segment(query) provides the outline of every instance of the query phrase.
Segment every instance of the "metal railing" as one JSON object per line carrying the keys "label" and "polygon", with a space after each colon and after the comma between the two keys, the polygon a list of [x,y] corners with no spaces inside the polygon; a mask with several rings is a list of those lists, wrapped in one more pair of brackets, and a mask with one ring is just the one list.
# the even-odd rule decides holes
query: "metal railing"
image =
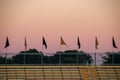
{"label": "metal railing", "polygon": [[[44,55],[41,53],[22,53],[19,55],[23,55],[23,59],[20,59],[24,62],[20,63],[16,63],[14,61],[10,63],[11,64],[14,64],[12,65],[17,64],[15,65],[19,64],[30,64],[31,66],[31,63],[27,63],[27,60],[26,55],[30,55],[34,56],[35,55],[39,55],[40,56],[39,60],[40,59],[39,61],[41,62],[37,63],[38,65],[41,64],[41,65],[44,64],[44,65],[47,64],[52,64],[56,65],[55,64],[59,65],[57,64],[63,64],[61,65],[66,64],[75,65],[73,64],[78,65],[76,64],[81,65],[86,65],[88,64],[79,63],[79,59],[77,58],[79,58],[77,53],[74,61],[76,62],[66,63],[62,63],[62,56],[63,58],[64,54],[62,54],[60,59],[57,60],[60,60],[56,63],[54,64],[54,63],[45,63],[44,60],[45,62]],[[5,64],[10,64],[9,63],[9,61],[7,61],[8,58],[10,58],[18,54],[16,53],[7,53],[7,57],[6,56],[6,53],[0,53],[0,56],[4,57],[4,63]],[[103,61],[103,58],[102,60],[101,55],[106,55],[104,54],[96,54],[96,60],[97,58],[96,62],[97,64],[95,65],[101,65]],[[108,65],[120,65],[120,64],[103,64],[107,66]],[[71,56],[76,54],[69,53],[71,54],[69,54],[67,53],[67,55],[70,55]],[[54,55],[54,53],[46,53],[44,54],[49,54]],[[90,64],[88,65],[94,65],[94,59],[93,62]],[[94,58],[94,54],[89,54],[93,57],[91,58]],[[6,60],[5,58],[7,58]],[[58,56],[58,58],[59,58],[59,57]],[[49,59],[50,59],[50,58],[49,57]],[[61,63],[59,63],[59,62],[60,62]],[[1,62],[1,64],[2,64],[2,63]],[[32,62],[32,64],[33,64],[33,63]],[[65,55],[66,55],[66,54],[65,54]]]}
{"label": "metal railing", "polygon": [[22,66],[24,65],[18,66],[7,66],[4,65],[0,66],[0,80],[15,80],[13,79],[17,80],[21,79],[22,80],[28,80],[26,79],[33,80],[49,80],[47,79],[52,80],[65,80],[69,79],[78,80],[119,80],[120,78],[120,66],[80,66],[76,65],[72,66],[68,65],[70,66],[44,66],[45,65],[41,66]]}

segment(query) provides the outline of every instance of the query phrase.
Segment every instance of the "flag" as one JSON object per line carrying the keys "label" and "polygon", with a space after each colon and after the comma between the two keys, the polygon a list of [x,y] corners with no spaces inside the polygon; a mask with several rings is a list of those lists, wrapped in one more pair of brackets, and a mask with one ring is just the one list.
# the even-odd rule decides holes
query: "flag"
{"label": "flag", "polygon": [[25,51],[27,48],[27,41],[25,36],[25,41],[24,45],[25,47]]}
{"label": "flag", "polygon": [[41,39],[43,39],[42,44],[43,45],[45,46],[45,49],[47,49],[47,45],[44,37]]}
{"label": "flag", "polygon": [[96,36],[95,38],[95,48],[98,49],[99,42],[98,41]]}
{"label": "flag", "polygon": [[112,44],[114,48],[118,48],[117,47],[115,43],[114,37],[112,37]]}
{"label": "flag", "polygon": [[7,36],[5,45],[4,49],[5,48],[9,47],[10,43],[9,45],[9,40]]}
{"label": "flag", "polygon": [[67,47],[67,45],[61,36],[61,43],[59,44],[64,45],[66,45]]}
{"label": "flag", "polygon": [[80,48],[81,47],[79,38],[78,36],[77,43],[79,50]]}

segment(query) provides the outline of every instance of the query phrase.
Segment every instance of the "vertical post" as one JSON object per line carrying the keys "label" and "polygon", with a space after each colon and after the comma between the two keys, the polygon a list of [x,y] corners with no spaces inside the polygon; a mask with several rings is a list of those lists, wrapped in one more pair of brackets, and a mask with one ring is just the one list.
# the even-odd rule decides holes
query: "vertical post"
{"label": "vertical post", "polygon": [[25,48],[24,59],[24,66],[26,63],[26,55],[27,45],[27,41],[25,36],[25,43],[24,44]]}
{"label": "vertical post", "polygon": [[78,51],[77,54],[77,65],[79,63],[78,60]]}
{"label": "vertical post", "polygon": [[114,65],[114,56],[113,51],[114,53],[114,49],[113,47],[112,56],[112,65]]}
{"label": "vertical post", "polygon": [[7,64],[7,51],[5,54],[6,60],[5,59],[5,64]]}
{"label": "vertical post", "polygon": [[41,54],[41,64],[43,64],[43,54]]}
{"label": "vertical post", "polygon": [[96,66],[96,50],[95,48],[94,60],[95,61],[94,65]]}
{"label": "vertical post", "polygon": [[[61,54],[59,52],[59,64],[61,64]],[[61,44],[60,46],[60,51],[61,49]]]}
{"label": "vertical post", "polygon": [[26,56],[24,52],[24,64],[26,64]]}
{"label": "vertical post", "polygon": [[6,56],[5,64],[9,63],[7,61],[7,49],[6,47],[6,51],[5,58]]}
{"label": "vertical post", "polygon": [[61,54],[59,52],[59,64],[61,64]]}
{"label": "vertical post", "polygon": [[[43,64],[43,54],[41,54],[41,64]],[[42,53],[43,51],[43,44],[42,46]]]}

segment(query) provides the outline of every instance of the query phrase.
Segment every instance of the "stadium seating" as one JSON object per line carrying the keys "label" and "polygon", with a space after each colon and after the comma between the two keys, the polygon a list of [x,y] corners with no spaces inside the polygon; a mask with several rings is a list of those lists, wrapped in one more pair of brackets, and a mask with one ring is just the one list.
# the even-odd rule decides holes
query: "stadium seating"
{"label": "stadium seating", "polygon": [[24,65],[25,66],[21,65],[17,66],[19,65],[14,66],[12,64],[11,66],[5,65],[0,65],[0,80],[120,80],[120,66],[80,66],[76,65],[72,66],[68,65],[70,66],[57,65],[59,66],[56,65],[52,66],[54,65],[49,66],[51,65],[38,65],[36,66]]}

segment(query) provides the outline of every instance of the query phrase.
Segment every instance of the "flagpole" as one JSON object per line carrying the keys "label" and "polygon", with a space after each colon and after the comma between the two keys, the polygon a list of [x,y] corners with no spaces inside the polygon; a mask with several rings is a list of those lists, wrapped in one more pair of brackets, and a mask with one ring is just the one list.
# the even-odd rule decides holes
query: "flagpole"
{"label": "flagpole", "polygon": [[95,61],[94,65],[96,66],[96,47],[95,49],[94,60]]}
{"label": "flagpole", "polygon": [[[77,65],[78,63],[78,53],[76,54],[77,56]],[[79,51],[78,48],[77,46],[77,50]],[[77,43],[78,45],[78,42]]]}
{"label": "flagpole", "polygon": [[5,64],[7,64],[7,47],[6,50],[6,55],[5,53],[6,59]]}
{"label": "flagpole", "polygon": [[114,56],[113,51],[114,53],[114,47],[116,47],[115,40],[114,42],[114,37],[112,37],[112,41],[113,45],[112,50],[112,65],[114,65]]}
{"label": "flagpole", "polygon": [[[59,52],[59,64],[61,64],[61,54]],[[61,44],[60,46],[60,51],[61,49]]]}
{"label": "flagpole", "polygon": [[6,59],[5,63],[7,64],[7,49],[9,45],[9,41],[7,36],[6,41],[6,43],[4,48],[6,48],[6,54],[5,55]]}
{"label": "flagpole", "polygon": [[78,54],[79,50],[77,49],[78,50],[77,55],[77,65],[79,63],[78,60]]}
{"label": "flagpole", "polygon": [[[61,64],[61,54],[59,52],[59,64]],[[60,44],[60,52],[61,50],[61,42]],[[60,43],[62,39],[62,38],[61,36],[60,39]]]}
{"label": "flagpole", "polygon": [[77,65],[78,63],[78,51],[77,53]]}
{"label": "flagpole", "polygon": [[[61,50],[61,45],[66,45],[68,47],[67,45],[62,38],[61,36],[60,38],[61,42],[60,44],[60,48]],[[62,62],[61,58],[61,54],[59,54],[59,64],[63,63]]]}
{"label": "flagpole", "polygon": [[[26,63],[26,58],[25,60],[26,57],[24,52],[24,66]],[[26,49],[25,50],[26,52]]]}
{"label": "flagpole", "polygon": [[96,36],[95,37],[95,48],[94,59],[94,63],[95,61],[94,65],[96,66],[96,51],[98,48],[99,43]]}
{"label": "flagpole", "polygon": [[115,43],[114,37],[112,37],[112,42],[113,48],[112,55],[113,53],[112,58],[112,62],[113,66],[115,61],[114,60],[114,55],[113,52],[115,47],[117,50],[117,47]]}
{"label": "flagpole", "polygon": [[114,53],[114,49],[113,47],[112,54],[112,63],[114,66],[114,56],[113,51]]}
{"label": "flagpole", "polygon": [[[26,37],[25,35],[25,42],[24,44],[25,48],[25,52],[27,48],[26,45],[27,47]],[[26,56],[24,52],[24,66],[26,63]]]}
{"label": "flagpole", "polygon": [[[44,37],[42,37],[42,41],[43,39],[42,44],[42,53],[44,48],[43,47],[44,45],[46,50],[47,48],[47,44]],[[44,56],[43,54],[41,57],[41,62],[43,65],[43,60]]]}
{"label": "flagpole", "polygon": [[[77,43],[78,46],[77,49],[79,52],[80,47],[80,41],[78,36]],[[77,64],[79,64],[79,59],[78,61],[79,54],[78,56],[79,53],[78,51],[77,56]]]}
{"label": "flagpole", "polygon": [[43,64],[43,46],[42,44],[42,49],[41,60],[41,64]]}

